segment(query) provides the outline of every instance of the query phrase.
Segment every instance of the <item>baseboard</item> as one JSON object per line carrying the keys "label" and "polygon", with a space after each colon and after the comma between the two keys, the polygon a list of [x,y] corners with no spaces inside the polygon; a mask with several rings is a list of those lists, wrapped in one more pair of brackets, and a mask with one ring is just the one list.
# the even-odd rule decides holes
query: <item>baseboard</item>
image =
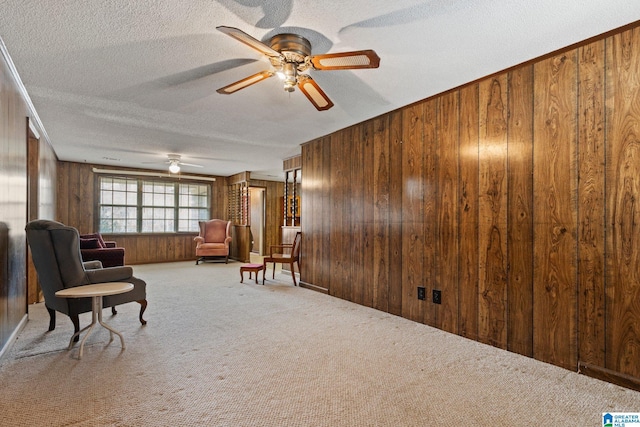
{"label": "baseboard", "polygon": [[25,313],[18,325],[14,330],[7,341],[0,351],[0,360],[10,350],[15,342],[18,335],[26,325],[29,316]]}
{"label": "baseboard", "polygon": [[578,362],[578,373],[580,373],[588,376],[637,391],[640,391],[640,378],[635,377],[617,372],[609,369],[589,364],[582,362]]}
{"label": "baseboard", "polygon": [[311,284],[301,281],[299,281],[299,283],[300,287],[301,287],[313,290],[321,293],[328,294],[328,289],[324,288]]}

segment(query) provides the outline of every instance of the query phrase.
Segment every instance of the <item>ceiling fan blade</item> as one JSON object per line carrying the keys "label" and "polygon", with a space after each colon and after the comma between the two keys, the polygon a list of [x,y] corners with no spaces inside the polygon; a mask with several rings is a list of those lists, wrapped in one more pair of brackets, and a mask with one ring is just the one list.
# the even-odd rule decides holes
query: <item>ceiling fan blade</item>
{"label": "ceiling fan blade", "polygon": [[301,91],[311,102],[315,106],[317,110],[322,111],[330,109],[334,104],[311,77],[307,75],[300,75],[298,79],[298,86]]}
{"label": "ceiling fan blade", "polygon": [[204,167],[201,165],[193,164],[181,162],[179,162],[180,167],[181,166],[185,166],[201,168]]}
{"label": "ceiling fan blade", "polygon": [[270,71],[262,71],[226,86],[216,90],[221,94],[231,94],[263,80],[273,76],[275,74]]}
{"label": "ceiling fan blade", "polygon": [[234,27],[218,26],[216,29],[247,45],[248,46],[270,57],[280,58],[281,54],[265,44],[242,31]]}
{"label": "ceiling fan blade", "polygon": [[356,51],[319,55],[315,55],[310,58],[313,67],[318,70],[336,70],[353,69],[378,68],[380,59],[374,50],[362,50],[360,51]]}

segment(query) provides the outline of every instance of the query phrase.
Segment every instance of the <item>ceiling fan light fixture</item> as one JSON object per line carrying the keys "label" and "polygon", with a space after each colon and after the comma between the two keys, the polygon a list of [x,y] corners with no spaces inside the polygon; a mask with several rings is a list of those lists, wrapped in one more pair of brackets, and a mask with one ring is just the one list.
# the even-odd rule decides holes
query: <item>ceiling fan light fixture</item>
{"label": "ceiling fan light fixture", "polygon": [[290,62],[283,63],[282,72],[284,75],[284,90],[288,92],[293,92],[297,83],[297,64]]}
{"label": "ceiling fan light fixture", "polygon": [[179,173],[180,171],[180,167],[177,160],[171,160],[170,163],[169,168],[169,172],[174,173]]}

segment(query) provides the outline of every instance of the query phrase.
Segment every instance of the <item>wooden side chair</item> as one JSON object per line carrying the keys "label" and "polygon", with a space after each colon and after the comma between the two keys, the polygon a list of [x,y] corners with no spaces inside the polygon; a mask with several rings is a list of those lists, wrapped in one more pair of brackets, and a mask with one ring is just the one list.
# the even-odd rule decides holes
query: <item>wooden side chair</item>
{"label": "wooden side chair", "polygon": [[[294,240],[291,244],[275,245],[270,245],[270,252],[269,256],[265,256],[263,262],[263,286],[264,284],[266,269],[268,263],[273,263],[273,269],[272,278],[275,278],[275,267],[276,263],[289,264],[293,280],[294,286],[297,286],[295,274],[294,263],[298,264],[298,272],[300,268],[299,260],[301,240],[301,232],[297,232],[295,236]],[[285,249],[289,249],[288,253],[284,253]],[[281,252],[276,252],[273,250],[278,250]]]}

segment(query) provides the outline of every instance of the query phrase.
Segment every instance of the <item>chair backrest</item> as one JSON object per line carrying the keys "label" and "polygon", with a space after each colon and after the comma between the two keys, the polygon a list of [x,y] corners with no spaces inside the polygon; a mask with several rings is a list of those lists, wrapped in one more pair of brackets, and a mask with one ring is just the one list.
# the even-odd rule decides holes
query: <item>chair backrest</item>
{"label": "chair backrest", "polygon": [[230,236],[230,228],[231,222],[219,219],[211,219],[213,220],[203,221],[199,221],[200,232],[200,236],[204,238],[205,243],[222,243],[232,236]]}
{"label": "chair backrest", "polygon": [[36,220],[28,223],[25,228],[28,242],[38,277],[47,306],[53,309],[64,312],[68,311],[66,299],[55,298],[55,292],[62,289],[82,285],[89,283],[82,262],[79,241],[79,235],[76,229],[54,221],[46,220]]}
{"label": "chair backrest", "polygon": [[296,232],[296,235],[293,242],[291,252],[292,259],[299,259],[301,242],[301,232]]}

